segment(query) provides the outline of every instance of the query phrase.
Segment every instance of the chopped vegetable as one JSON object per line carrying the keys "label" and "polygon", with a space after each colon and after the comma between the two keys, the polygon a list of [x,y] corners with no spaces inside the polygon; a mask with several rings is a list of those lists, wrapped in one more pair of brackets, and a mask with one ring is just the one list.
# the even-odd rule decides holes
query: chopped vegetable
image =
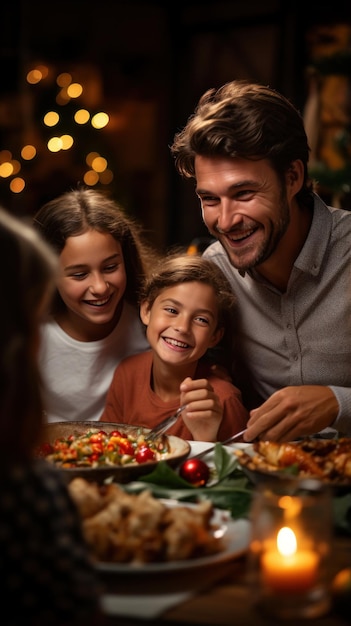
{"label": "chopped vegetable", "polygon": [[150,461],[163,460],[170,451],[167,436],[161,436],[156,442],[147,442],[143,433],[129,434],[114,430],[109,433],[95,428],[90,428],[82,433],[73,433],[66,437],[56,439],[54,443],[44,442],[37,450],[37,455],[42,457],[60,467],[65,468],[88,467],[93,468],[114,465],[138,464]]}

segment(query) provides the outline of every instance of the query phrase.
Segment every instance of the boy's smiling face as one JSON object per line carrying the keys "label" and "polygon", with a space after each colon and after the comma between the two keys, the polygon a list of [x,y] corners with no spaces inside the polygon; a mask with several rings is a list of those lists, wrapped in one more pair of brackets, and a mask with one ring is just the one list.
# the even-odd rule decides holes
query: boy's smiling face
{"label": "boy's smiling face", "polygon": [[146,301],[141,304],[140,315],[143,322],[147,327],[147,338],[153,350],[162,362],[180,365],[196,361],[205,354],[208,348],[216,345],[223,335],[223,330],[217,328],[218,314],[218,308],[215,294],[212,287],[199,281],[183,283],[163,289],[151,306]]}

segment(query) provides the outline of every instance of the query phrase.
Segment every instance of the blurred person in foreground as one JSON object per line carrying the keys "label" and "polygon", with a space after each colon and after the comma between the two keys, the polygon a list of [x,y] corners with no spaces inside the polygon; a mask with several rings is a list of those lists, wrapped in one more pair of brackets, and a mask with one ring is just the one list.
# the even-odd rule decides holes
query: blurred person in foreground
{"label": "blurred person in foreground", "polygon": [[210,234],[218,240],[207,248],[204,255],[218,263],[230,281],[238,301],[236,349],[237,373],[236,383],[242,389],[245,406],[251,409],[245,440],[250,442],[256,438],[283,441],[323,432],[351,434],[351,211],[328,207],[316,193],[308,174],[309,145],[301,115],[289,100],[272,88],[243,81],[234,81],[204,93],[184,128],[176,134],[171,149],[177,171],[184,177],[195,179],[203,217]]}
{"label": "blurred person in foreground", "polygon": [[51,625],[81,625],[103,624],[99,606],[100,589],[82,534],[80,518],[67,490],[66,482],[58,470],[42,459],[35,459],[35,449],[41,438],[42,420],[41,385],[37,362],[40,336],[39,325],[44,318],[54,290],[57,267],[56,256],[31,228],[0,208],[0,267],[3,298],[0,331],[0,572],[2,584],[2,624],[17,626],[21,623],[38,626]]}

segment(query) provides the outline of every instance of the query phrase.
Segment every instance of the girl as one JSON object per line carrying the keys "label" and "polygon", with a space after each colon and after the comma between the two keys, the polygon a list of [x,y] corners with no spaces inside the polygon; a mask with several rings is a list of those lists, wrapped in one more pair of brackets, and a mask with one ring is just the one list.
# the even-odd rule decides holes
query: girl
{"label": "girl", "polygon": [[202,257],[176,254],[163,259],[146,281],[142,290],[140,312],[141,318],[146,327],[151,350],[125,359],[116,369],[108,395],[105,409],[101,417],[101,421],[133,424],[151,428],[176,410],[178,406],[187,404],[179,420],[167,432],[186,439],[209,441],[223,440],[245,428],[248,415],[241,401],[240,391],[231,383],[216,375],[208,362],[203,359],[205,353],[222,339],[231,343],[231,321],[235,299],[229,284],[218,266]]}
{"label": "girl", "polygon": [[38,626],[51,625],[88,625],[100,623],[99,588],[82,535],[80,519],[67,490],[66,483],[58,471],[42,459],[34,459],[34,450],[40,441],[42,422],[42,405],[37,357],[40,321],[54,289],[57,261],[53,253],[32,229],[0,209],[0,261],[1,283],[4,295],[1,310],[0,339],[0,574],[2,589],[2,623],[13,626],[24,622]]}
{"label": "girl", "polygon": [[140,283],[155,255],[142,241],[138,227],[114,202],[95,190],[81,188],[66,193],[44,205],[34,217],[34,226],[59,255],[59,271],[56,294],[50,318],[43,324],[41,330],[40,367],[45,386],[44,399],[48,421],[98,420],[106,402],[106,396],[115,368],[122,358],[143,351],[149,347],[138,313],[137,300]]}

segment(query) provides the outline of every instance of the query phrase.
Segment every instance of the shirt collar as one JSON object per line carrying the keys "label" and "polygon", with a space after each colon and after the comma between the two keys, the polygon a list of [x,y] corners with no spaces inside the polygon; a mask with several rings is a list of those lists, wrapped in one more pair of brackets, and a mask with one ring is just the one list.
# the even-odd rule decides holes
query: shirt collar
{"label": "shirt collar", "polygon": [[310,274],[313,276],[318,276],[330,239],[330,233],[332,222],[332,217],[327,206],[316,193],[314,196],[314,205],[312,223],[307,237],[303,247],[294,264],[295,267],[302,271]]}

